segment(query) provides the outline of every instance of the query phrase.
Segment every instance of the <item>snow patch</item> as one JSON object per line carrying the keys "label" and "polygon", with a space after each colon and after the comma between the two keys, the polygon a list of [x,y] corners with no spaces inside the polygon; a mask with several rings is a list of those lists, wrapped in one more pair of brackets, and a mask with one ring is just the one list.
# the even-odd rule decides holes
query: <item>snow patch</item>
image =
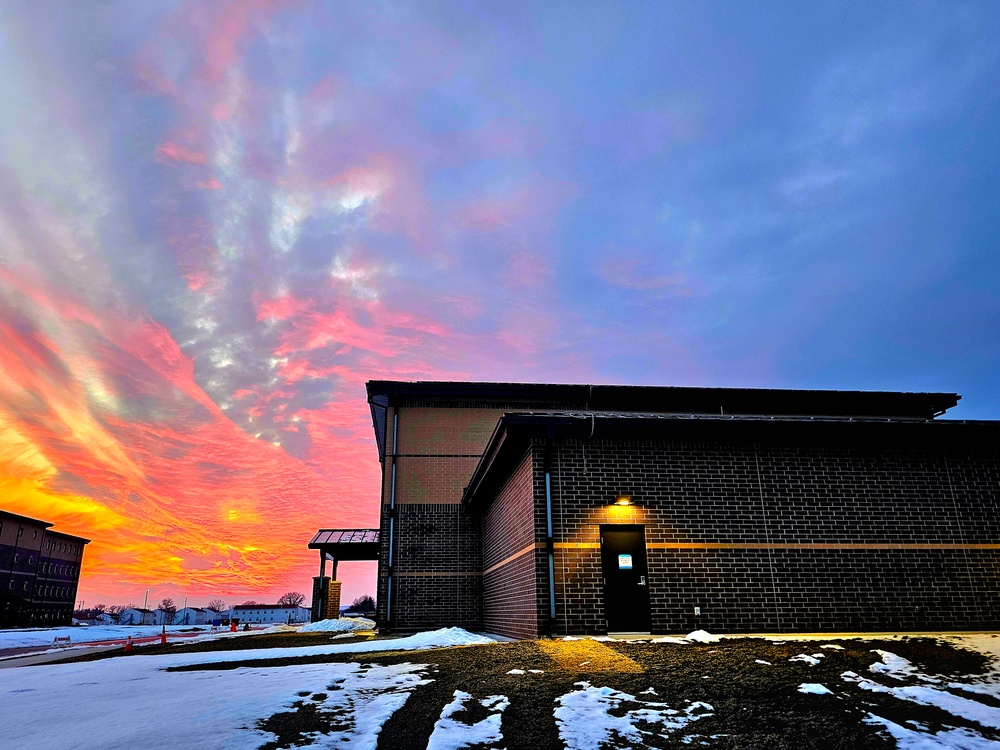
{"label": "snow patch", "polygon": [[491,712],[487,717],[478,722],[470,724],[461,720],[457,715],[467,710],[467,705],[474,701],[473,696],[457,689],[454,693],[454,700],[444,708],[439,719],[436,723],[427,745],[427,750],[456,750],[472,746],[496,745],[502,741],[501,726],[502,713],[510,704],[509,699],[502,695],[495,695],[479,700],[479,705]]}
{"label": "snow patch", "polygon": [[815,665],[819,664],[821,658],[825,657],[825,654],[821,653],[817,653],[812,655],[803,654],[799,654],[789,659],[788,662],[803,662],[811,665]]}
{"label": "snow patch", "polygon": [[835,644],[824,644],[819,647],[823,649],[836,650],[845,650],[842,646]]}
{"label": "snow patch", "polygon": [[760,659],[756,659],[754,663],[765,665],[772,665],[772,663],[768,661]]}
{"label": "snow patch", "polygon": [[711,705],[700,701],[692,703],[680,710],[671,708],[665,703],[646,701],[609,687],[594,688],[589,682],[577,682],[579,689],[557,698],[554,714],[561,739],[568,750],[597,750],[611,742],[631,742],[643,747],[647,744],[645,736],[653,735],[663,738],[692,722],[715,711]]}
{"label": "snow patch", "polygon": [[519,669],[511,669],[505,674],[512,675],[523,675],[526,673],[525,670]]}
{"label": "snow patch", "polygon": [[869,724],[882,726],[896,741],[899,750],[997,750],[997,743],[967,729],[961,728],[949,728],[937,733],[920,732],[902,726],[882,717],[869,713],[864,721]]}
{"label": "snow patch", "polygon": [[917,668],[908,660],[893,653],[886,651],[873,648],[872,652],[878,654],[882,662],[873,664],[868,669],[875,674],[883,674],[898,680],[904,680],[905,678],[917,676],[918,672]]}
{"label": "snow patch", "polygon": [[822,684],[814,683],[804,683],[799,685],[797,691],[801,693],[821,695],[826,694],[832,694],[832,692]]}
{"label": "snow patch", "polygon": [[712,634],[704,630],[696,630],[686,636],[686,640],[704,643],[712,643],[719,642],[722,638],[722,636]]}
{"label": "snow patch", "polygon": [[857,680],[849,679],[847,681],[857,682],[858,686],[862,689],[877,693],[889,694],[899,699],[927,706],[935,706],[952,715],[995,729],[1000,729],[1000,709],[985,705],[971,699],[955,695],[944,690],[920,685],[911,686],[889,687],[868,679],[861,678]]}
{"label": "snow patch", "polygon": [[343,632],[366,631],[374,630],[376,624],[374,621],[364,618],[343,617],[338,619],[326,619],[304,625],[300,628],[300,632],[331,632],[338,633]]}

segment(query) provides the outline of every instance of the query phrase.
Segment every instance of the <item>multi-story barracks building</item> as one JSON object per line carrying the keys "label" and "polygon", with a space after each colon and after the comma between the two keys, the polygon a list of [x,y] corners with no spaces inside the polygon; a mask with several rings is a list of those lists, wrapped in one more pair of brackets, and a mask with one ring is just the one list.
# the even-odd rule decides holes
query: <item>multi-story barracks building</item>
{"label": "multi-story barracks building", "polygon": [[67,625],[71,623],[80,576],[84,547],[90,540],[50,530],[54,524],[0,510],[0,628],[13,627]]}
{"label": "multi-story barracks building", "polygon": [[323,561],[340,559],[378,559],[378,617],[381,628],[402,631],[455,625],[515,637],[616,632],[752,632],[994,629],[1000,627],[1000,422],[940,420],[959,400],[958,394],[694,388],[371,381],[368,393],[383,476],[380,529],[345,533],[325,529],[316,539],[363,539],[366,544],[314,544]]}

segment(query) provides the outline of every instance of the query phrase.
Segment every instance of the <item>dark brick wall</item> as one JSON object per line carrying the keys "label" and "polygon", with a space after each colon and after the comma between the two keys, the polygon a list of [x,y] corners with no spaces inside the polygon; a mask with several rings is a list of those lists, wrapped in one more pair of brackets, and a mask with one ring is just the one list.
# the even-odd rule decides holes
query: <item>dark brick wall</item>
{"label": "dark brick wall", "polygon": [[[1000,460],[996,450],[969,448],[894,448],[824,445],[814,437],[804,445],[711,442],[561,442],[552,449],[553,509],[556,522],[557,632],[599,633],[605,629],[598,526],[610,523],[645,524],[653,627],[658,632],[682,632],[700,627],[730,632],[815,630],[980,629],[1000,627],[1000,550],[968,548],[974,544],[1000,544]],[[538,570],[538,613],[542,619],[548,609],[543,570]],[[621,492],[632,494],[637,506],[619,509],[608,504]],[[540,446],[536,444],[535,483],[542,482]]]}
{"label": "dark brick wall", "polygon": [[[397,504],[394,548],[392,610],[388,627],[395,630],[409,630],[457,625],[477,629],[482,625],[482,576],[480,519],[472,514],[462,505],[444,503],[440,504]],[[388,515],[383,513],[381,538],[385,541],[382,546],[380,568],[388,569]],[[380,575],[378,604],[380,623],[385,623],[386,577]]]}
{"label": "dark brick wall", "polygon": [[538,633],[536,589],[536,538],[534,516],[535,510],[532,459],[529,453],[513,473],[495,501],[487,508],[482,520],[483,534],[483,626],[487,632],[522,638],[536,637]]}

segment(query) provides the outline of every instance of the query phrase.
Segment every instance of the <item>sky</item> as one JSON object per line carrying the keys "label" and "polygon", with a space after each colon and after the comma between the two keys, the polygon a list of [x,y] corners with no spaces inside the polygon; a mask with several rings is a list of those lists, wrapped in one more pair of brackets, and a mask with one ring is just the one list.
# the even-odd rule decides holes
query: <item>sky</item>
{"label": "sky", "polygon": [[[55,522],[57,529],[89,537],[78,598],[90,604],[153,601],[272,601],[289,589],[309,593],[319,560],[305,548],[316,528],[377,525],[380,471],[364,386],[368,379],[424,379],[940,391],[962,394],[954,418],[1000,419],[1000,5],[993,2],[531,2],[37,1],[0,7],[0,508]],[[341,564],[345,600],[374,591],[373,564]]]}

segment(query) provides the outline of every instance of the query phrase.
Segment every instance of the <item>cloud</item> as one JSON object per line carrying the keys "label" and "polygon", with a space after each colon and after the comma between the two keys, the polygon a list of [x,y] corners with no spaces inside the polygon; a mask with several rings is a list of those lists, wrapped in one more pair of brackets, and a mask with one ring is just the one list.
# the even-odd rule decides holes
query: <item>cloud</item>
{"label": "cloud", "polygon": [[190,164],[203,165],[208,163],[208,157],[204,154],[187,148],[171,141],[164,141],[157,146],[155,153],[156,160],[162,163],[185,163]]}

